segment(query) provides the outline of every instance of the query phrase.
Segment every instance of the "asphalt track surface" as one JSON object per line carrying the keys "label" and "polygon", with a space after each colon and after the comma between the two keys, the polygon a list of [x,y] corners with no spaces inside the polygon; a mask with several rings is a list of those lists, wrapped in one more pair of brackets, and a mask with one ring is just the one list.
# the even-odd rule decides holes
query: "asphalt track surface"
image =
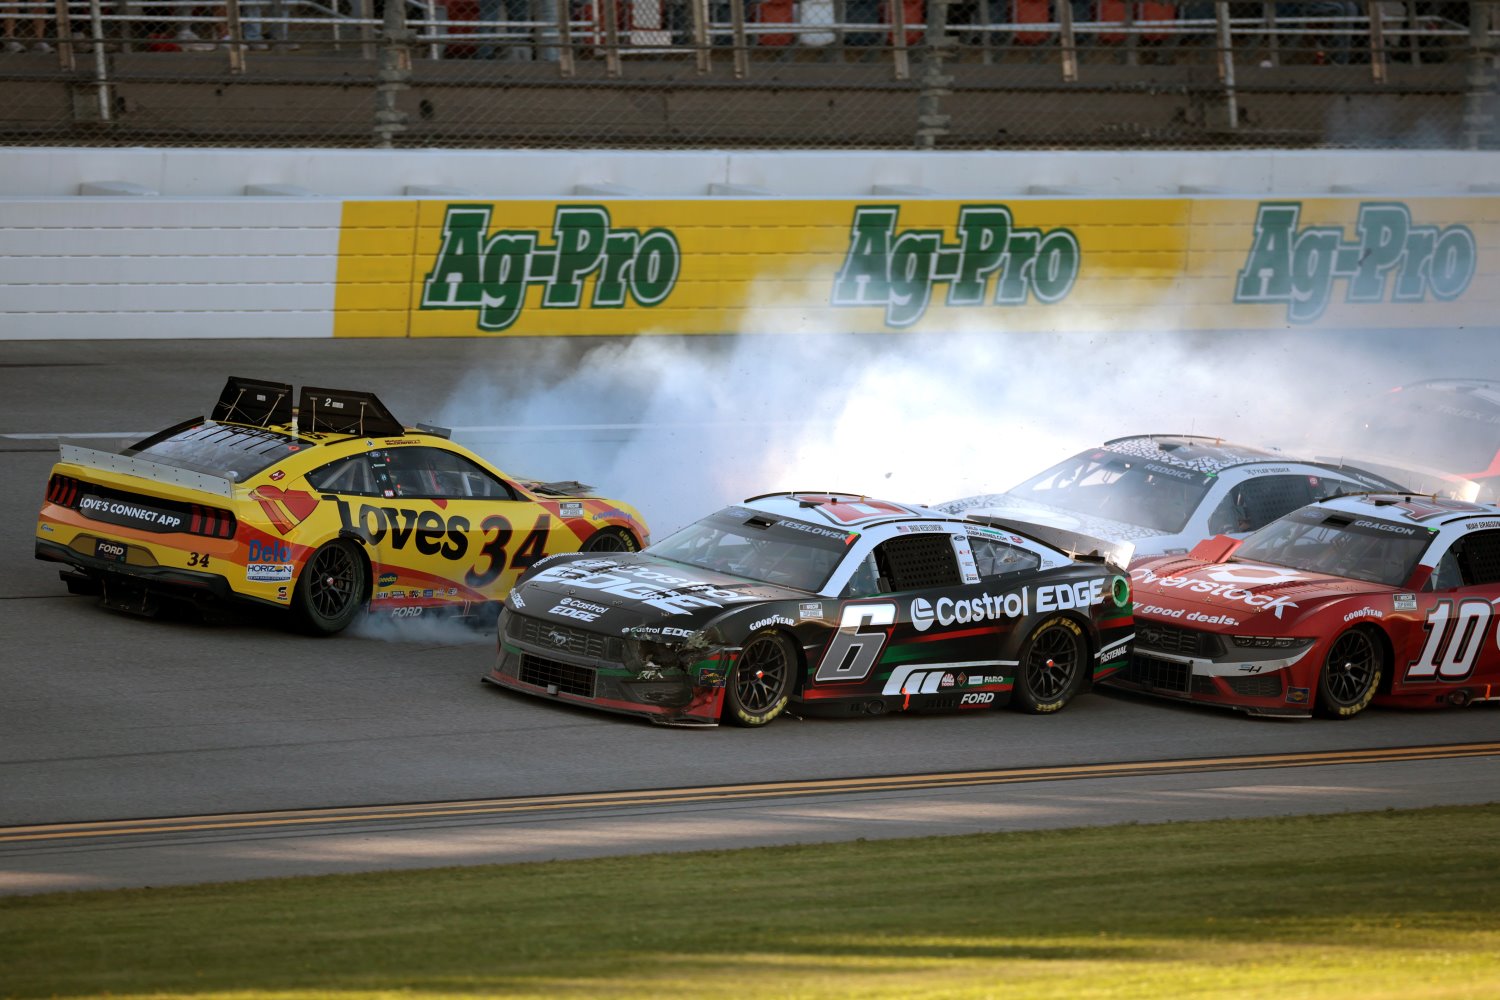
{"label": "asphalt track surface", "polygon": [[[584,341],[426,342],[0,344],[0,550],[6,557],[0,603],[0,894],[591,856],[647,851],[1500,801],[1500,708],[1424,713],[1371,710],[1352,722],[1262,720],[1115,694],[1090,693],[1050,718],[1003,712],[845,720],[784,719],[763,730],[673,730],[481,687],[494,637],[452,629],[368,627],[327,641],[300,638],[267,621],[230,615],[213,621],[136,619],[66,594],[55,567],[32,559],[33,518],[59,441],[118,448],[127,432],[153,430],[204,410],[230,372],[308,384],[374,388],[403,419],[424,419],[483,365],[517,396],[558,385],[614,347]],[[661,529],[692,491],[679,487],[715,453],[771,447],[819,431],[745,405],[741,420],[688,412],[669,432],[671,455],[655,472],[662,496],[631,494]],[[586,420],[491,424],[514,454],[583,464],[602,449],[624,449],[643,434],[642,410],[601,415],[595,406]],[[1398,333],[1364,339],[1357,349],[1396,360],[1412,375],[1500,373],[1491,332],[1445,337],[1414,355]],[[717,337],[683,341],[681,351],[731,364],[737,350]],[[740,497],[688,496],[705,508]],[[1286,351],[1289,341],[1271,338],[1256,350]]]}

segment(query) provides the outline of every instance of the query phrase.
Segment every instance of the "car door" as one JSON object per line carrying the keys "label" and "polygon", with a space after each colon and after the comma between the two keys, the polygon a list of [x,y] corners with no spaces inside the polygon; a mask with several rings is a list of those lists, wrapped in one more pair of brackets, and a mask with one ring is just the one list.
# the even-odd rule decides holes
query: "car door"
{"label": "car door", "polygon": [[993,677],[992,687],[1000,690],[1002,668],[994,657],[999,635],[1010,626],[1002,587],[984,587],[968,539],[944,526],[912,525],[910,531],[880,542],[864,557],[841,596],[839,627],[815,661],[812,684],[845,687],[848,692],[902,698],[905,708],[960,706],[966,693],[984,695],[969,702],[977,707],[994,702],[994,693],[977,690]]}
{"label": "car door", "polygon": [[[1441,557],[1429,583],[1430,589],[1416,596],[1421,616],[1421,628],[1409,628],[1406,642],[1398,644],[1393,672],[1397,693],[1418,688],[1454,691],[1482,688],[1500,696],[1500,616],[1494,611],[1500,599],[1500,530],[1478,530],[1459,536]],[[1414,595],[1397,595],[1398,601]]]}
{"label": "car door", "polygon": [[457,452],[430,446],[402,446],[371,452],[371,460],[384,502],[375,518],[374,542],[384,565],[402,578],[396,588],[411,602],[493,600],[503,598],[521,572],[550,551],[558,550],[553,534],[561,528],[551,514],[495,474]]}

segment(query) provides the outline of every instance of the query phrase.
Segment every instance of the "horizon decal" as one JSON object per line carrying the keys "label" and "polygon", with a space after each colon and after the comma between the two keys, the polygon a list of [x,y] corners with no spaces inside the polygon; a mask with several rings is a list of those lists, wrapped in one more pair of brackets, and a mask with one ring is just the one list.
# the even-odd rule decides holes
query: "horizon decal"
{"label": "horizon decal", "polygon": [[1044,304],[1056,304],[1070,293],[1080,273],[1081,251],[1077,237],[1067,228],[1015,227],[1010,207],[1002,204],[962,205],[956,227],[957,243],[946,243],[941,229],[898,229],[899,205],[862,205],[855,208],[845,260],[835,279],[830,302],[832,306],[880,306],[885,308],[885,325],[897,328],[909,327],[924,316],[936,285],[946,285],[945,306],[1025,305],[1031,297]]}
{"label": "horizon decal", "polygon": [[[673,292],[681,269],[682,253],[676,234],[664,228],[641,229],[613,227],[609,210],[601,205],[558,205],[554,212],[551,246],[543,243],[539,230],[509,229],[490,230],[493,206],[485,204],[454,204],[445,211],[441,248],[424,278],[419,310],[477,310],[477,328],[494,333],[508,329],[521,317],[529,288],[540,285],[542,309],[623,308],[630,302],[648,309],[665,301]],[[584,305],[584,285],[592,277],[593,293]]]}
{"label": "horizon decal", "polygon": [[1253,242],[1235,283],[1235,304],[1285,304],[1288,321],[1308,324],[1321,316],[1329,304],[1336,280],[1346,281],[1345,303],[1421,303],[1429,296],[1443,302],[1456,300],[1467,290],[1477,270],[1477,245],[1472,231],[1464,225],[1413,225],[1409,206],[1399,202],[1361,202],[1352,241],[1346,239],[1342,225],[1299,227],[1302,202],[1261,202],[1258,208]]}

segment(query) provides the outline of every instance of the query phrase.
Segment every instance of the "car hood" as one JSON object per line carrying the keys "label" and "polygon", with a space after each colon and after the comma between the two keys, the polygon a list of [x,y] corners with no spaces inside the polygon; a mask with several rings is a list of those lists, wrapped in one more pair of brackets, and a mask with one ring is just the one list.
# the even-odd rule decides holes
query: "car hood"
{"label": "car hood", "polygon": [[1392,593],[1398,588],[1335,576],[1253,562],[1208,563],[1187,558],[1169,557],[1144,560],[1131,569],[1135,611],[1142,616],[1178,620],[1184,624],[1217,625],[1231,628],[1253,618],[1260,619],[1256,628],[1273,628],[1272,621],[1288,622],[1331,600],[1362,595]]}
{"label": "car hood", "polygon": [[513,591],[506,604],[524,615],[599,632],[655,634],[681,638],[731,612],[767,601],[819,600],[816,595],[659,559],[640,553],[600,556],[581,554],[551,560],[531,573]]}
{"label": "car hood", "polygon": [[1004,493],[969,497],[936,505],[935,509],[962,516],[987,515],[1003,518],[1011,518],[1051,525],[1055,527],[1109,541],[1130,541],[1168,535],[1172,533],[1140,525],[1066,510],[1059,507]]}

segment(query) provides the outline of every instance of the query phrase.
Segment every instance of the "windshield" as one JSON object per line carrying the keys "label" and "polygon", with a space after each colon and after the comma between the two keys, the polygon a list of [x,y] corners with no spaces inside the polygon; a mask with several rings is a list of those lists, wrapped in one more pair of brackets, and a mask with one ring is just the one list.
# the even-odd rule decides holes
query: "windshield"
{"label": "windshield", "polygon": [[1075,456],[1012,489],[1010,494],[1083,514],[1139,525],[1169,533],[1181,531],[1215,481],[1215,474],[1203,473],[1107,451],[1092,451]]}
{"label": "windshield", "polygon": [[728,508],[685,528],[645,550],[654,556],[751,580],[813,592],[819,591],[843,558],[856,534],[765,514],[745,508]]}
{"label": "windshield", "polygon": [[1254,561],[1393,586],[1403,586],[1434,535],[1429,529],[1308,507],[1283,517],[1249,536],[1234,554],[1233,561]]}
{"label": "windshield", "polygon": [[1360,417],[1352,450],[1396,459],[1458,475],[1481,473],[1490,468],[1500,444],[1500,387],[1470,390],[1440,385],[1414,385],[1385,395]]}
{"label": "windshield", "polygon": [[314,442],[269,430],[204,421],[183,429],[173,428],[125,450],[124,454],[143,458],[163,465],[225,478],[235,481],[243,481],[297,451],[314,446]]}

